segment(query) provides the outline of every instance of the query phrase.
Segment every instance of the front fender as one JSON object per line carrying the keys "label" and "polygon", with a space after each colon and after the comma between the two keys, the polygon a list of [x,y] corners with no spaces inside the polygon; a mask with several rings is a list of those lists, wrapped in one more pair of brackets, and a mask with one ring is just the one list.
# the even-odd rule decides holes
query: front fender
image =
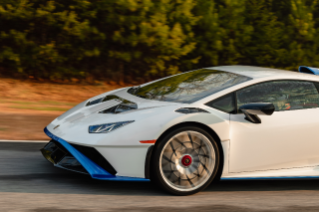
{"label": "front fender", "polygon": [[[185,114],[179,115],[179,116],[172,119],[165,124],[158,132],[155,137],[157,139],[164,133],[168,130],[179,124],[193,122],[203,124],[207,126],[213,130],[217,135],[220,139],[221,141],[228,140],[229,138],[229,114],[217,110],[212,108],[204,108],[210,113],[201,113]],[[173,112],[176,113],[178,112]]]}

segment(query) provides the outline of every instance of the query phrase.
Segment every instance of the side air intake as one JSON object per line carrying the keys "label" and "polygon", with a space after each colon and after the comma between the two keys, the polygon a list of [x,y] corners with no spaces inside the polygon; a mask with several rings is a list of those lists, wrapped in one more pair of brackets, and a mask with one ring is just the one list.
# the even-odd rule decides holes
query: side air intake
{"label": "side air intake", "polygon": [[316,75],[319,75],[319,69],[317,68],[304,66],[300,66],[298,70],[300,71],[298,72],[304,73]]}

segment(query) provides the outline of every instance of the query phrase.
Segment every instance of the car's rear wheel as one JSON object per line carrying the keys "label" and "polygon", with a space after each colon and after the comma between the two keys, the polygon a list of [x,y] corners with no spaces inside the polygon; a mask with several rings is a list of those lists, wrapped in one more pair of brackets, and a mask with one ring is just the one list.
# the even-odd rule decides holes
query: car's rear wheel
{"label": "car's rear wheel", "polygon": [[183,127],[175,130],[164,137],[157,146],[154,153],[152,163],[152,179],[161,187],[172,194],[179,195],[190,195],[198,192],[208,186],[213,181],[219,167],[220,155],[219,149],[217,143],[210,134],[200,128],[188,126],[190,127]]}

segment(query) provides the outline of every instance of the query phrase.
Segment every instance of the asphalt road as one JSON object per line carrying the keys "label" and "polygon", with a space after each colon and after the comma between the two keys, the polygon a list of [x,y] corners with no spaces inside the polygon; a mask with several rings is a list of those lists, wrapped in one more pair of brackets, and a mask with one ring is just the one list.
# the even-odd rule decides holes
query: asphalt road
{"label": "asphalt road", "polygon": [[43,158],[39,150],[45,143],[7,142],[0,142],[0,211],[61,212],[112,211],[150,211],[154,212],[161,211],[187,212],[194,211],[202,212],[209,211],[232,211],[241,212],[246,211],[250,212],[261,211],[319,211],[319,180],[285,180],[235,181],[223,181],[212,185],[202,192],[193,196],[179,197],[166,194],[156,188],[150,182],[118,182],[93,180],[86,176],[58,169],[54,167]]}

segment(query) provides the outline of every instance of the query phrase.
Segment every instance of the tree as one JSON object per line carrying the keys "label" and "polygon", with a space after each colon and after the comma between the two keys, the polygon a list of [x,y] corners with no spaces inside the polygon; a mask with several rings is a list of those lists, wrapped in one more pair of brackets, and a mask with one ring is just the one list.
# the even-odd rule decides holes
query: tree
{"label": "tree", "polygon": [[116,75],[128,75],[132,77],[139,75],[142,77],[158,77],[178,73],[181,56],[186,55],[194,49],[195,45],[193,38],[192,26],[196,24],[197,19],[191,12],[194,6],[193,0],[160,0],[156,1],[146,0],[103,0],[96,3],[97,18],[91,22],[97,29],[105,34],[106,39],[103,45],[104,52],[101,58],[107,58],[104,60],[100,60],[99,63],[111,72],[117,71]]}
{"label": "tree", "polygon": [[250,38],[252,30],[252,26],[245,24],[244,14],[245,10],[245,0],[233,0],[221,1],[217,0],[213,1],[203,0],[199,0],[194,10],[194,15],[202,17],[194,28],[195,36],[197,43],[196,49],[191,54],[193,57],[200,56],[198,67],[204,67],[225,64],[237,64],[242,56],[240,49]]}
{"label": "tree", "polygon": [[278,67],[282,63],[278,59],[281,54],[285,54],[286,52],[282,45],[283,40],[285,37],[284,32],[285,34],[285,27],[283,23],[279,22],[276,16],[272,10],[272,0],[246,0],[246,6],[244,15],[245,19],[245,24],[252,27],[250,38],[244,41],[242,47],[240,50],[242,57],[240,61],[241,64],[255,65],[259,66],[274,67]]}

